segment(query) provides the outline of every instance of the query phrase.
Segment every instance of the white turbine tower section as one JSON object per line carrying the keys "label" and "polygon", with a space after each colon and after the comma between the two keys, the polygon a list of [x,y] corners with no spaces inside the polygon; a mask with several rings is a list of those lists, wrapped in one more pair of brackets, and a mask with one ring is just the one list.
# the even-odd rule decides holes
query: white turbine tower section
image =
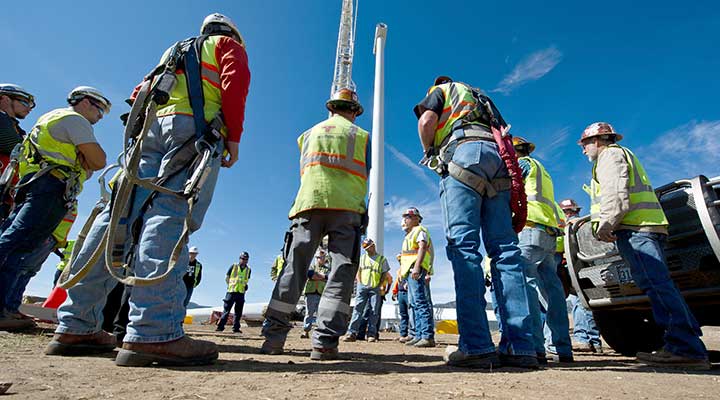
{"label": "white turbine tower section", "polygon": [[372,137],[372,153],[370,177],[369,204],[369,223],[367,232],[369,237],[375,241],[377,253],[384,254],[384,53],[387,30],[387,26],[383,23],[378,23],[376,27],[373,51],[376,57],[374,91]]}
{"label": "white turbine tower section", "polygon": [[333,79],[330,96],[340,89],[344,88],[348,88],[354,91],[356,90],[355,84],[352,80],[352,66],[354,50],[356,16],[353,16],[353,8],[357,9],[357,0],[355,2],[355,7],[353,7],[353,0],[343,0],[338,38],[336,54],[336,60]]}

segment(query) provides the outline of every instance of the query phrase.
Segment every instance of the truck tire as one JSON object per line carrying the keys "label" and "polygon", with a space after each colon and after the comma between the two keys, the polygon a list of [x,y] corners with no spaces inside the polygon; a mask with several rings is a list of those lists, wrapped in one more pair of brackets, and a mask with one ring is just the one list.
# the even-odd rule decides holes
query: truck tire
{"label": "truck tire", "polygon": [[664,329],[656,325],[650,311],[632,310],[608,310],[604,311],[593,311],[594,317],[603,338],[608,345],[616,351],[626,356],[634,357],[638,351],[647,352],[654,351],[660,349],[664,343],[663,339]]}

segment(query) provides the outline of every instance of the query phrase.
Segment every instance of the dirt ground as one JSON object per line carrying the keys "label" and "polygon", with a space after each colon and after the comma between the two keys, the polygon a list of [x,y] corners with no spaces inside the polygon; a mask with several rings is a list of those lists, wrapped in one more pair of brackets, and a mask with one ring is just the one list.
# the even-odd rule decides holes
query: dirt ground
{"label": "dirt ground", "polygon": [[[232,399],[236,398],[263,399],[453,399],[476,398],[509,399],[681,399],[720,398],[720,365],[707,372],[686,372],[645,367],[613,352],[602,356],[576,354],[576,363],[552,365],[538,371],[503,368],[493,372],[465,370],[443,366],[442,355],[446,346],[457,342],[456,335],[438,335],[438,348],[428,349],[409,348],[395,341],[396,333],[383,333],[379,343],[341,343],[340,349],[346,359],[327,362],[314,362],[309,359],[310,340],[299,338],[300,331],[296,328],[290,334],[284,356],[268,356],[257,354],[262,341],[258,328],[244,328],[241,335],[213,332],[210,327],[191,326],[188,331],[193,337],[213,340],[220,346],[219,362],[211,366],[187,368],[121,368],[114,365],[113,356],[68,358],[44,356],[43,349],[50,339],[52,326],[41,324],[41,328],[27,333],[0,333],[0,382],[9,381],[14,384],[3,398],[14,399],[126,399],[141,400],[164,399]],[[704,340],[709,349],[720,350],[720,328],[706,328]],[[711,359],[717,363],[717,353],[713,352]]]}

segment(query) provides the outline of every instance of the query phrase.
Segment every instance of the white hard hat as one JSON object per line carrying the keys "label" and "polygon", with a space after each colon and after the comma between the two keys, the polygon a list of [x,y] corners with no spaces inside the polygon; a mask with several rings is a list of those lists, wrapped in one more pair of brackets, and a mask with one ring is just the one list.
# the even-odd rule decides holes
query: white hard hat
{"label": "white hard hat", "polygon": [[34,96],[18,85],[9,83],[0,83],[0,95],[5,95],[10,97],[19,98],[25,100],[29,103],[31,108],[35,108]]}
{"label": "white hard hat", "polygon": [[105,114],[109,113],[112,104],[99,90],[93,87],[87,86],[79,86],[70,91],[68,95],[67,100],[69,104],[74,105],[83,99],[87,97],[95,100],[100,103],[103,109]]}
{"label": "white hard hat", "polygon": [[245,45],[244,39],[235,23],[228,17],[219,13],[214,13],[207,16],[202,23],[200,31],[201,34],[207,34],[215,32],[229,32],[235,35],[241,45]]}
{"label": "white hard hat", "polygon": [[190,246],[189,253],[193,253],[198,254],[199,252],[197,247],[196,246],[192,246],[191,248]]}

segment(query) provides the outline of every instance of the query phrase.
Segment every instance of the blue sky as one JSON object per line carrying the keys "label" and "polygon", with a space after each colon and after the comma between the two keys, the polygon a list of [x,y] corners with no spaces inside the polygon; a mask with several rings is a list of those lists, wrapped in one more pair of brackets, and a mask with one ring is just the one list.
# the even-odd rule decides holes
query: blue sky
{"label": "blue sky", "polygon": [[[371,130],[374,63],[372,45],[375,23],[384,22],[389,26],[386,53],[385,124],[386,144],[386,254],[396,254],[402,239],[399,215],[410,204],[420,208],[437,246],[433,295],[436,302],[454,299],[451,267],[445,256],[436,175],[416,165],[421,153],[412,107],[420,100],[436,75],[446,74],[489,91],[514,132],[536,143],[536,154],[554,178],[557,198],[574,197],[587,211],[588,200],[579,187],[589,179],[590,166],[574,143],[586,125],[599,120],[611,122],[625,137],[622,143],[637,152],[656,185],[699,174],[719,175],[720,110],[715,94],[720,93],[718,39],[720,35],[720,5],[716,2],[569,2],[563,3],[454,1],[441,4],[436,1],[402,1],[360,0],[353,77],[366,111],[357,124]],[[22,124],[27,131],[42,113],[64,105],[65,94],[77,85],[93,85],[106,92],[114,104],[111,114],[96,125],[96,135],[110,155],[120,151],[122,128],[118,116],[128,110],[122,101],[172,42],[195,35],[204,16],[217,10],[235,19],[246,40],[252,76],[239,162],[230,170],[224,169],[203,228],[192,237],[191,244],[198,246],[205,269],[203,281],[193,296],[195,303],[219,305],[224,294],[224,272],[242,251],[248,251],[254,272],[247,301],[267,302],[272,286],[268,272],[289,224],[286,216],[298,188],[298,154],[295,139],[299,133],[328,116],[324,108],[332,78],[341,0],[288,1],[152,1],[99,2],[82,0],[70,3],[49,1],[4,4],[0,33],[0,81],[18,83],[36,95],[38,106]],[[30,285],[29,294],[45,295],[49,292],[56,256],[52,256]],[[98,196],[97,184],[88,184],[80,199],[80,218],[72,234],[76,233]]]}

